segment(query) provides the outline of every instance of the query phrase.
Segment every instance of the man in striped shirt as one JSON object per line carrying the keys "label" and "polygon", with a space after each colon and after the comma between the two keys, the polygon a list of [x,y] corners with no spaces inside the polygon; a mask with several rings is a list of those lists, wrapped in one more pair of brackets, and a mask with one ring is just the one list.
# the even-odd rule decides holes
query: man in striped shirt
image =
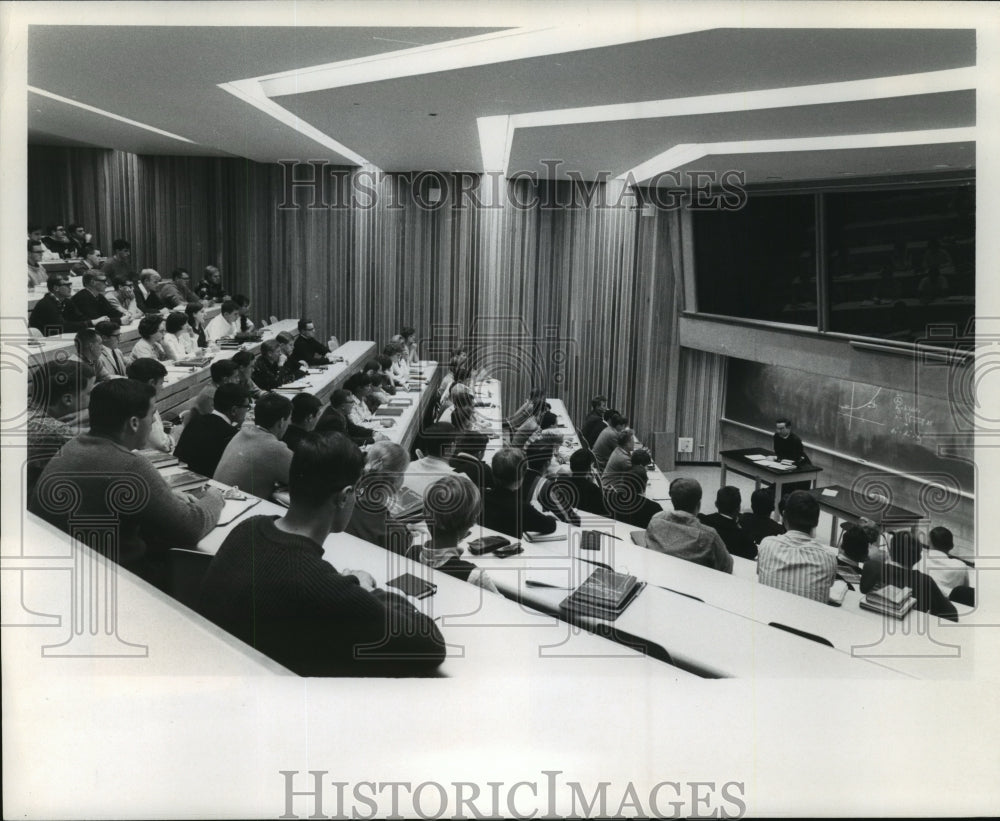
{"label": "man in striped shirt", "polygon": [[783,515],[787,533],[762,539],[759,548],[757,575],[760,583],[821,602],[826,602],[836,573],[836,552],[815,540],[812,535],[818,523],[820,511],[818,502],[806,491],[794,491],[786,498]]}

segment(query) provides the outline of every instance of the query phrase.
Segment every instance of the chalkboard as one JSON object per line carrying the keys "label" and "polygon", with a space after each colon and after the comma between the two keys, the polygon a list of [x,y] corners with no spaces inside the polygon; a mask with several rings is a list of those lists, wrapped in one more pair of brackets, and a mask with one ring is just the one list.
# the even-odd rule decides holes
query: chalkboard
{"label": "chalkboard", "polygon": [[[729,419],[773,431],[776,417],[787,416],[792,419],[794,429],[807,446],[818,445],[846,456],[877,463],[906,473],[940,481],[942,474],[953,477],[961,489],[973,493],[973,469],[970,461],[974,436],[949,401],[784,367],[731,359],[728,369],[725,417]],[[939,446],[944,453],[955,453],[956,457],[939,454]]]}

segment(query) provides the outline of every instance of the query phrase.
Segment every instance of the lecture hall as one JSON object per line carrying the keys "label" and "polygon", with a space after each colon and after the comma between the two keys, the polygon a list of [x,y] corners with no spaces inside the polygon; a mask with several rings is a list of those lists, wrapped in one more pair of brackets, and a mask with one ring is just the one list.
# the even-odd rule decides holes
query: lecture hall
{"label": "lecture hall", "polygon": [[[951,27],[682,26],[665,16],[553,34],[549,17],[508,26],[467,16],[452,24],[343,26],[333,17],[306,25],[34,25],[27,35],[26,290],[16,320],[5,319],[5,348],[19,350],[26,400],[17,504],[25,528],[17,554],[4,549],[5,624],[34,625],[49,655],[128,658],[149,652],[129,631],[137,623],[173,636],[158,663],[206,675],[441,679],[597,677],[686,689],[723,678],[882,681],[967,679],[976,668],[970,629],[978,610],[975,452],[977,30]],[[539,647],[562,648],[542,666]]]}

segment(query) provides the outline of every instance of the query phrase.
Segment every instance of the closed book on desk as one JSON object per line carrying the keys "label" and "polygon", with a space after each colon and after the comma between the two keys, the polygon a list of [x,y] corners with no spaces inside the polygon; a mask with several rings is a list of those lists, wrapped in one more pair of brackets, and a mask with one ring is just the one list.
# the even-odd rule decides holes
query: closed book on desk
{"label": "closed book on desk", "polygon": [[404,413],[404,408],[400,407],[391,407],[381,406],[374,411],[374,416],[386,417],[399,416]]}
{"label": "closed book on desk", "polygon": [[392,398],[387,401],[386,406],[394,408],[399,407],[410,407],[413,403],[413,398],[402,397],[400,398]]}
{"label": "closed book on desk", "polygon": [[625,610],[645,584],[638,581],[634,575],[619,573],[606,568],[598,568],[572,593],[560,603],[560,608],[570,614],[613,621]]}
{"label": "closed book on desk", "polygon": [[904,617],[915,606],[916,602],[912,595],[912,590],[908,587],[899,588],[891,585],[887,585],[872,591],[860,602],[860,607],[867,610],[900,619]]}
{"label": "closed book on desk", "polygon": [[533,532],[525,531],[523,535],[524,540],[533,543],[564,540],[568,539],[568,526],[565,522],[557,521],[555,531],[548,533]]}
{"label": "closed book on desk", "polygon": [[166,476],[164,478],[168,485],[173,490],[185,490],[204,485],[207,481],[206,477],[188,470]]}
{"label": "closed book on desk", "polygon": [[180,360],[173,363],[175,367],[195,367],[199,368],[207,366],[213,361],[213,357],[193,357],[186,359]]}

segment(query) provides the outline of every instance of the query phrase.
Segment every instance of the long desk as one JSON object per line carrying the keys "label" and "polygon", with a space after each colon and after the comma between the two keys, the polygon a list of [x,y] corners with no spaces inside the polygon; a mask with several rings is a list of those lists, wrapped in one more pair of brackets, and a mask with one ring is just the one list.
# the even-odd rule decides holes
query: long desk
{"label": "long desk", "polygon": [[816,477],[823,469],[813,465],[800,466],[789,470],[780,470],[768,467],[747,457],[752,456],[761,456],[774,457],[773,453],[761,448],[748,448],[744,449],[720,451],[721,474],[720,487],[725,486],[727,469],[755,479],[755,489],[760,489],[761,483],[766,482],[775,486],[775,506],[774,510],[775,518],[779,517],[778,506],[782,497],[782,489],[785,485],[805,480],[809,481],[811,486],[815,486]]}
{"label": "long desk", "polygon": [[851,491],[839,485],[832,485],[813,489],[808,492],[819,502],[820,509],[830,514],[832,518],[830,534],[830,544],[835,545],[839,543],[838,527],[840,519],[856,523],[863,517],[870,519],[886,530],[906,528],[912,531],[927,520],[919,514],[891,504],[887,499],[882,503],[866,501],[866,509],[862,509],[852,498]]}
{"label": "long desk", "polygon": [[[332,352],[343,361],[331,363],[320,368],[313,367],[307,376],[279,387],[276,392],[289,396],[305,391],[313,394],[325,404],[333,392],[341,387],[348,378],[376,354],[376,344],[372,341],[349,341]],[[295,320],[285,320],[268,327],[277,328],[275,334],[288,328],[278,327],[288,323],[295,324]]]}
{"label": "long desk", "polygon": [[420,385],[419,390],[410,391],[398,388],[394,398],[411,400],[411,404],[404,408],[402,414],[395,416],[379,416],[377,411],[371,425],[375,430],[384,434],[389,440],[403,447],[406,451],[410,452],[419,433],[421,424],[428,409],[435,400],[436,390],[441,378],[441,369],[436,361],[420,361],[414,370],[414,381]]}

